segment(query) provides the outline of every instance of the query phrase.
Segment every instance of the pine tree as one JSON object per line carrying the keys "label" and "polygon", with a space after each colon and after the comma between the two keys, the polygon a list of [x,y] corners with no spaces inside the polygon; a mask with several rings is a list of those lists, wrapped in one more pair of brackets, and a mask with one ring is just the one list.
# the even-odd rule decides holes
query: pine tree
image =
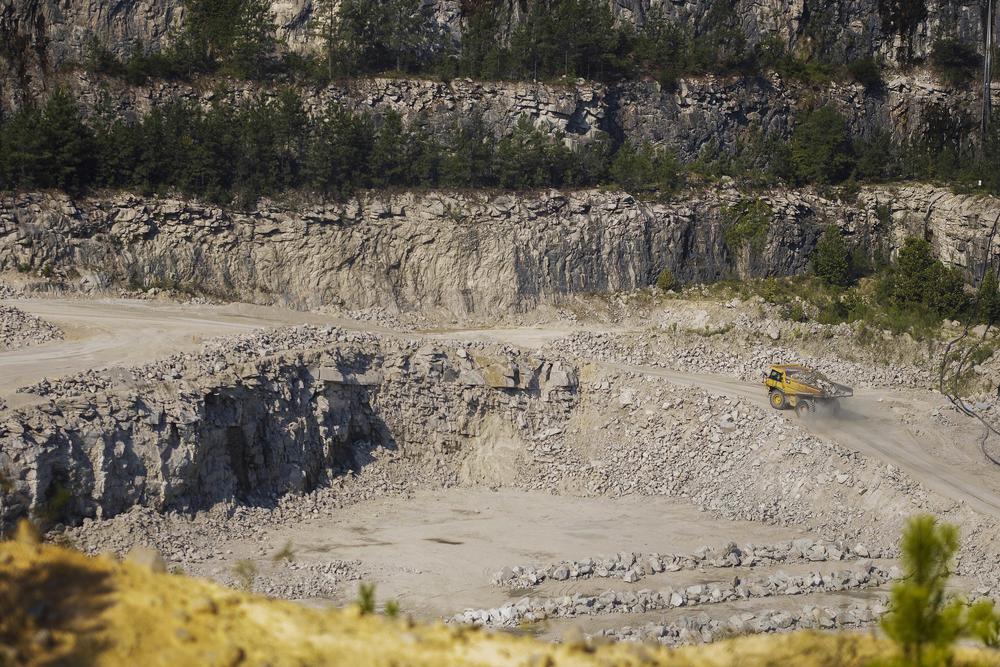
{"label": "pine tree", "polygon": [[833,106],[827,105],[804,115],[798,122],[793,132],[791,140],[791,157],[796,175],[801,182],[826,184],[840,182],[850,174],[853,163],[853,157],[846,122],[841,114]]}
{"label": "pine tree", "polygon": [[62,87],[53,93],[44,106],[38,128],[41,152],[38,161],[38,166],[44,168],[44,174],[36,174],[36,181],[41,185],[77,192],[94,180],[93,135],[89,127],[83,123],[82,117],[70,92]]}
{"label": "pine tree", "polygon": [[851,275],[850,253],[839,228],[832,224],[827,227],[817,243],[812,259],[814,273],[827,283],[836,286],[846,286],[850,283]]}
{"label": "pine tree", "polygon": [[341,53],[339,45],[338,16],[338,7],[341,0],[314,0],[313,6],[312,31],[319,38],[323,45],[325,63],[327,68],[327,76],[332,79],[338,66],[340,65]]}
{"label": "pine tree", "polygon": [[341,0],[335,23],[335,48],[352,72],[380,72],[388,70],[407,71],[414,69],[420,64],[422,58],[428,56],[433,44],[434,32],[430,17],[423,12],[421,0]]}
{"label": "pine tree", "polygon": [[393,110],[384,115],[375,136],[370,159],[370,170],[374,184],[382,186],[407,184],[408,137],[399,114]]}
{"label": "pine tree", "polygon": [[958,534],[956,526],[940,524],[930,515],[920,515],[910,519],[903,534],[901,548],[901,559],[904,571],[904,579],[893,586],[891,597],[891,612],[883,618],[882,626],[887,635],[897,643],[907,664],[917,667],[934,664],[944,664],[950,655],[950,647],[962,632],[963,604],[957,599],[947,600],[945,588],[958,547]]}
{"label": "pine tree", "polygon": [[1000,323],[1000,282],[994,269],[987,267],[982,283],[979,289],[978,313],[978,319],[982,322],[992,324]]}
{"label": "pine tree", "polygon": [[40,132],[42,120],[40,111],[32,107],[19,110],[4,122],[2,136],[0,140],[0,184],[9,189],[22,188],[26,189],[44,185],[45,171],[46,166],[43,161],[43,138]]}
{"label": "pine tree", "polygon": [[276,50],[275,24],[268,0],[243,0],[234,27],[230,57],[235,70],[243,76],[253,78],[261,78],[267,73]]}

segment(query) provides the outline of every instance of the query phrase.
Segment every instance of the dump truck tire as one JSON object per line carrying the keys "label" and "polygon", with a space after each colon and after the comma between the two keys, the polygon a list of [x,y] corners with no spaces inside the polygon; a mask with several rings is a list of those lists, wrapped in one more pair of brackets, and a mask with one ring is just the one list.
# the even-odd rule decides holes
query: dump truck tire
{"label": "dump truck tire", "polygon": [[815,406],[812,400],[805,399],[801,399],[797,401],[795,408],[796,413],[799,417],[815,412]]}
{"label": "dump truck tire", "polygon": [[787,406],[787,402],[784,394],[781,390],[773,389],[769,393],[769,400],[771,407],[778,410],[784,410]]}

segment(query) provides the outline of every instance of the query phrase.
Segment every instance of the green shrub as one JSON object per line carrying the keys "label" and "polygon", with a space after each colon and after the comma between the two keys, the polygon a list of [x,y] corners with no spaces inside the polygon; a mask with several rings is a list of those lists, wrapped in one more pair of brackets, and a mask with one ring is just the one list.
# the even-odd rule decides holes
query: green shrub
{"label": "green shrub", "polygon": [[854,163],[851,145],[847,130],[846,122],[841,114],[830,104],[805,113],[798,121],[791,137],[791,158],[794,174],[800,182],[823,184],[838,183],[849,176]]}
{"label": "green shrub", "polygon": [[958,86],[969,82],[973,77],[980,66],[982,58],[973,46],[954,38],[937,39],[932,46],[930,57],[931,64],[940,76],[950,84]]}
{"label": "green shrub", "polygon": [[876,60],[872,57],[868,57],[849,62],[847,66],[848,71],[853,79],[862,85],[868,91],[875,91],[880,90],[883,86],[881,68]]}
{"label": "green shrub", "polygon": [[358,595],[356,602],[361,614],[373,614],[376,609],[375,584],[371,583],[362,582],[359,584]]}
{"label": "green shrub", "polygon": [[657,277],[656,286],[661,290],[665,292],[673,289],[677,286],[673,275],[669,268],[664,268]]}
{"label": "green shrub", "polygon": [[851,270],[850,253],[838,226],[831,224],[825,229],[818,242],[812,256],[812,262],[814,273],[828,284],[842,287],[848,285],[851,280]]}
{"label": "green shrub", "polygon": [[970,606],[966,620],[966,629],[968,634],[988,647],[995,649],[1000,648],[1000,615],[996,611],[994,603],[990,600],[981,600]]}
{"label": "green shrub", "polygon": [[758,251],[763,247],[774,211],[772,206],[760,198],[755,198],[744,200],[724,210],[723,215],[725,226],[724,238],[728,247],[735,252],[748,245],[753,250]]}

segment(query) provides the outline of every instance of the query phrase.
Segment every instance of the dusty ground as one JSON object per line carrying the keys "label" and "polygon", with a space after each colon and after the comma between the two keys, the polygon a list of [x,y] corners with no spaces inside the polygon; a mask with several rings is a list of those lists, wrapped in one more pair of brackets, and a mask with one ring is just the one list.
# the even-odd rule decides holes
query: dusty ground
{"label": "dusty ground", "polygon": [[[455,489],[421,492],[409,498],[382,499],[358,504],[349,513],[327,516],[269,531],[265,543],[247,542],[219,546],[234,553],[211,566],[222,576],[235,559],[271,555],[290,542],[300,563],[333,559],[360,560],[379,587],[379,596],[398,599],[406,610],[427,617],[448,616],[466,607],[490,607],[503,603],[509,596],[489,582],[493,574],[506,566],[550,562],[617,553],[626,543],[633,552],[689,553],[704,545],[721,546],[724,542],[775,542],[808,536],[804,531],[719,520],[680,502],[661,497],[581,498],[503,489]],[[613,585],[624,586],[620,579],[565,582],[547,588],[546,594],[563,595]],[[348,585],[340,602],[354,599],[356,588]]]}
{"label": "dusty ground", "polygon": [[[358,576],[377,583],[379,599],[397,598],[405,610],[424,618],[441,618],[469,608],[493,608],[520,596],[491,585],[490,578],[500,568],[598,556],[627,549],[636,552],[689,553],[703,545],[717,547],[729,542],[773,543],[810,535],[800,530],[718,520],[681,501],[661,497],[583,498],[516,491],[458,488],[420,492],[411,497],[368,501],[341,512],[267,530],[262,539],[221,541],[213,557],[199,565],[196,573],[231,582],[235,564],[250,559],[264,576],[282,576],[272,556],[290,544],[296,566],[358,560]],[[15,393],[16,387],[86,369],[139,363],[200,346],[204,339],[286,324],[332,324],[358,330],[381,330],[373,324],[281,309],[241,305],[213,306],[125,300],[33,299],[17,301],[18,308],[60,326],[66,339],[0,354],[0,398],[13,406],[28,404],[31,398]],[[840,419],[813,417],[802,422],[813,434],[901,468],[929,488],[982,513],[1000,517],[1000,471],[985,464],[978,449],[978,430],[973,423],[941,418],[942,397],[928,390],[885,388],[859,391]],[[559,322],[555,325],[460,330],[434,329],[421,333],[426,337],[494,341],[534,350],[578,331],[624,332],[628,324]],[[714,570],[706,572],[685,571],[654,576],[632,585],[615,579],[548,582],[531,595],[554,596],[718,582],[741,574],[735,571]],[[760,385],[725,376],[678,372],[655,366],[602,361],[597,365],[700,388],[718,396],[744,398],[766,408],[766,395]],[[676,610],[611,618],[559,619],[531,629],[547,638],[558,638],[571,626],[587,631],[674,617],[682,612]],[[789,596],[705,606],[708,614],[722,616],[748,610],[801,607],[804,596]],[[838,607],[885,592],[884,588],[805,596],[810,604]],[[309,601],[314,604],[342,604],[355,598],[357,581],[340,581],[327,599]],[[802,566],[754,568],[756,576],[810,570]]]}

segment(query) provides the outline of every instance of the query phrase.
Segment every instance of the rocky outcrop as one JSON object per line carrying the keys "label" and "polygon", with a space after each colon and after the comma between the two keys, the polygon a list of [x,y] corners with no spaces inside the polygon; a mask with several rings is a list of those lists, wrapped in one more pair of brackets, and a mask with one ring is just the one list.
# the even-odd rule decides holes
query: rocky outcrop
{"label": "rocky outcrop", "polygon": [[930,239],[942,259],[973,276],[985,260],[985,243],[1000,206],[995,198],[953,194],[927,185],[865,189],[853,204],[830,201],[808,191],[774,191],[761,195],[771,212],[749,239],[727,234],[734,222],[729,207],[750,197],[730,187],[688,193],[674,202],[639,201],[626,193],[591,191],[520,194],[471,194],[439,193],[370,195],[339,204],[263,205],[250,214],[187,201],[122,195],[74,200],[59,195],[27,194],[5,199],[0,206],[0,268],[44,272],[84,289],[118,286],[177,289],[249,302],[387,309],[392,312],[440,309],[456,315],[498,315],[559,301],[570,295],[631,290],[651,285],[665,268],[681,283],[725,278],[791,275],[806,271],[814,243],[825,226],[833,222],[843,227],[850,243],[872,253],[891,253],[910,234]]}
{"label": "rocky outcrop", "polygon": [[[840,0],[830,3],[817,0],[738,0],[732,3],[697,0],[690,2],[668,2],[664,0],[607,0],[622,22],[641,25],[652,12],[659,12],[700,34],[719,27],[740,29],[750,46],[774,39],[791,51],[846,61],[876,55],[891,63],[898,62],[904,49],[904,36],[889,33],[881,22],[879,0]],[[9,79],[36,83],[69,64],[82,62],[89,42],[94,38],[113,53],[123,57],[140,45],[160,50],[169,44],[184,20],[184,3],[180,0],[131,0],[109,4],[95,0],[61,3],[51,0],[5,0],[0,6],[0,39],[7,47],[0,56]],[[935,39],[953,35],[972,45],[982,42],[980,3],[971,1],[927,0],[927,16],[908,37],[914,58],[925,60]],[[314,24],[315,4],[312,0],[281,0],[271,2],[279,41],[289,50],[303,52],[317,50],[320,38]],[[464,22],[459,0],[427,0],[427,4],[441,30],[460,40]],[[506,0],[508,23],[520,18],[526,3]]]}
{"label": "rocky outcrop", "polygon": [[[609,115],[610,96],[605,85],[580,81],[572,85],[507,82],[475,82],[464,78],[445,82],[422,79],[371,78],[338,82],[325,87],[305,87],[297,90],[306,112],[312,116],[324,115],[333,104],[359,113],[382,114],[391,111],[398,113],[406,124],[420,124],[433,133],[449,130],[474,115],[480,116],[487,127],[500,134],[510,131],[522,116],[529,117],[538,127],[565,133],[576,143],[608,134],[614,121]],[[87,115],[100,107],[132,123],[151,110],[174,100],[184,100],[207,107],[222,94],[234,102],[275,99],[285,89],[234,80],[209,81],[194,85],[177,82],[158,82],[145,86],[129,86],[118,80],[76,73],[65,79]]]}
{"label": "rocky outcrop", "polygon": [[436,193],[368,196],[341,204],[289,206],[265,205],[248,214],[172,199],[141,199],[130,195],[76,201],[45,195],[27,195],[8,200],[0,215],[0,267],[50,271],[88,287],[118,285],[182,289],[227,298],[266,303],[282,302],[311,306],[380,307],[395,311],[443,309],[456,314],[503,314],[557,301],[571,294],[629,290],[650,285],[665,267],[680,281],[708,281],[726,277],[794,274],[806,270],[809,253],[823,227],[825,216],[804,198],[776,193],[769,197],[773,213],[756,238],[731,248],[727,241],[728,207],[744,198],[738,191],[727,189],[717,192],[701,192],[672,203],[644,202],[622,192],[552,192],[522,195]]}
{"label": "rocky outcrop", "polygon": [[442,475],[462,461],[464,445],[480,433],[487,418],[504,422],[511,433],[534,434],[562,419],[575,400],[577,379],[572,367],[480,346],[445,349],[328,329],[301,328],[261,333],[220,341],[196,355],[181,355],[140,368],[125,369],[111,388],[106,373],[96,371],[60,384],[26,388],[49,399],[42,407],[8,412],[0,426],[0,473],[8,482],[0,496],[0,525],[7,525],[31,509],[52,514],[51,519],[74,522],[84,517],[110,517],[137,505],[166,510],[193,511],[227,499],[255,503],[290,492],[307,492],[350,470],[358,470],[384,450],[409,461],[424,461]]}
{"label": "rocky outcrop", "polygon": [[798,114],[819,104],[830,103],[844,116],[850,135],[867,138],[885,132],[898,142],[918,140],[927,135],[936,136],[947,129],[941,127],[942,121],[960,126],[974,127],[980,96],[970,89],[957,90],[942,84],[926,73],[916,72],[888,77],[883,90],[874,93],[855,83],[831,83],[818,90],[776,76],[736,78],[708,77],[680,81],[677,90],[664,90],[654,82],[640,82],[616,88],[615,111],[602,114],[611,121],[606,124],[622,137],[666,147],[685,160],[693,160],[706,148],[732,153],[741,141],[746,143],[751,137],[748,131],[755,131],[772,138],[789,138]]}

